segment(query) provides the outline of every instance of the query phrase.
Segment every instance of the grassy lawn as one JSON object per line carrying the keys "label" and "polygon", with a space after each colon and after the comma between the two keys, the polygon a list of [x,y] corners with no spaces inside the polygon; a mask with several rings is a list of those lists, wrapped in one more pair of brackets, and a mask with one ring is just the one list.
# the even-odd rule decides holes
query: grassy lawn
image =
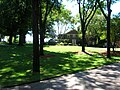
{"label": "grassy lawn", "polygon": [[80,51],[81,51],[81,47],[75,46],[48,46],[44,48],[45,52],[45,55],[49,55],[52,57],[40,57],[40,73],[34,74],[32,74],[32,45],[27,45],[23,47],[13,46],[0,46],[0,84],[2,87],[7,86],[16,85],[34,81],[47,79],[52,77],[59,76],[65,74],[71,73],[79,71],[83,71],[85,70],[95,68],[104,65],[119,61],[120,59],[120,57],[116,57],[114,56],[110,59],[108,59],[105,57],[99,54],[99,52],[107,50],[104,48],[92,48],[88,47],[85,49],[89,52],[94,52],[94,54],[80,54],[74,53]]}

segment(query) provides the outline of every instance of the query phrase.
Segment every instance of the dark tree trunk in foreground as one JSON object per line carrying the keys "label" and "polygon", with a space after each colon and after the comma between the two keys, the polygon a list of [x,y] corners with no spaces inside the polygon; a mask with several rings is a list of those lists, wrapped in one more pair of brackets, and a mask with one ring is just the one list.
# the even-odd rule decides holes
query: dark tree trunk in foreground
{"label": "dark tree trunk in foreground", "polygon": [[32,0],[32,6],[33,20],[33,29],[32,27],[33,31],[33,73],[36,72],[40,72],[40,67],[39,54],[39,36],[38,23],[38,8],[39,4],[38,6],[38,0]]}
{"label": "dark tree trunk in foreground", "polygon": [[111,10],[110,8],[111,4],[111,0],[107,0],[107,7],[108,11],[107,24],[107,58],[111,58],[110,53],[110,22]]}
{"label": "dark tree trunk in foreground", "polygon": [[0,33],[0,43],[2,39],[2,37],[1,39],[2,35]]}
{"label": "dark tree trunk in foreground", "polygon": [[107,21],[107,58],[110,58],[110,16],[108,16]]}

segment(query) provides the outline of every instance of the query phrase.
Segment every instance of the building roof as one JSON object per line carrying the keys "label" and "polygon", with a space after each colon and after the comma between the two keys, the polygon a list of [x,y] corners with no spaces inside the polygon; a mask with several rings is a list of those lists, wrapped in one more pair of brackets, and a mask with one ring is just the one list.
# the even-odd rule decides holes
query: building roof
{"label": "building roof", "polygon": [[77,34],[79,33],[75,30],[70,30],[70,31],[65,34]]}

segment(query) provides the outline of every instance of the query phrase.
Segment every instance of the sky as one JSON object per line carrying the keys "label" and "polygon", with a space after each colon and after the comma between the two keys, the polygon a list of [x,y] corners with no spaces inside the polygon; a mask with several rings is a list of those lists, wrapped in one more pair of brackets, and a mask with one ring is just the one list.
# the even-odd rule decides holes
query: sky
{"label": "sky", "polygon": [[120,1],[116,3],[111,6],[112,12],[112,14],[118,14],[120,11]]}
{"label": "sky", "polygon": [[[78,10],[79,12],[78,7],[77,0],[75,1],[77,2],[73,1],[75,2],[67,2],[67,0],[63,0],[63,4],[65,5],[67,9],[71,11],[73,16],[79,13]],[[118,14],[119,11],[120,13],[120,1],[115,3],[111,6],[112,12],[112,16],[114,14]]]}

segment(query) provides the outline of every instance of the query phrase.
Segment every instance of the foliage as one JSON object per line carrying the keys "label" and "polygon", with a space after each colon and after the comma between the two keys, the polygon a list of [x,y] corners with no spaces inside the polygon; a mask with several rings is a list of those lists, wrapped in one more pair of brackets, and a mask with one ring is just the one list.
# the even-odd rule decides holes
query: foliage
{"label": "foliage", "polygon": [[0,2],[0,11],[1,9],[0,17],[1,23],[0,21],[0,26],[1,34],[3,34],[5,36],[10,36],[11,40],[11,44],[12,43],[12,39],[13,35],[15,37],[16,35],[20,35],[21,36],[22,34],[25,35],[30,27],[31,23],[31,2],[30,2],[27,0],[3,0],[4,1]]}
{"label": "foliage", "polygon": [[[52,33],[58,34],[65,33],[68,29],[69,28],[71,27],[71,24],[74,24],[73,19],[74,19],[71,15],[71,11],[64,8],[66,7],[63,5],[61,5],[60,10],[56,10],[54,7],[53,9],[49,15],[47,19],[47,28],[46,32],[47,30],[49,37],[51,33],[52,30]],[[55,28],[53,27],[58,26]]]}
{"label": "foliage", "polygon": [[88,29],[86,33],[87,44],[88,43],[92,45],[95,45],[99,43],[100,40],[105,40],[106,38],[106,29],[105,31],[106,27],[106,22],[104,16],[102,14],[96,13],[92,20],[91,21],[88,27]]}
{"label": "foliage", "polygon": [[120,40],[120,29],[119,31],[120,27],[120,13],[117,14],[119,15],[114,15],[111,21],[111,40],[112,42],[116,42],[116,41]]}
{"label": "foliage", "polygon": [[60,35],[58,34],[67,33],[65,32],[69,29],[67,28],[71,29],[69,28],[74,28],[75,21],[74,23],[75,20],[73,16],[71,14],[73,13],[69,10],[65,9],[65,7],[63,4],[60,8],[60,11],[58,12],[55,11],[56,15],[55,13],[55,20],[56,18],[55,22],[57,26],[58,30],[57,34]]}

